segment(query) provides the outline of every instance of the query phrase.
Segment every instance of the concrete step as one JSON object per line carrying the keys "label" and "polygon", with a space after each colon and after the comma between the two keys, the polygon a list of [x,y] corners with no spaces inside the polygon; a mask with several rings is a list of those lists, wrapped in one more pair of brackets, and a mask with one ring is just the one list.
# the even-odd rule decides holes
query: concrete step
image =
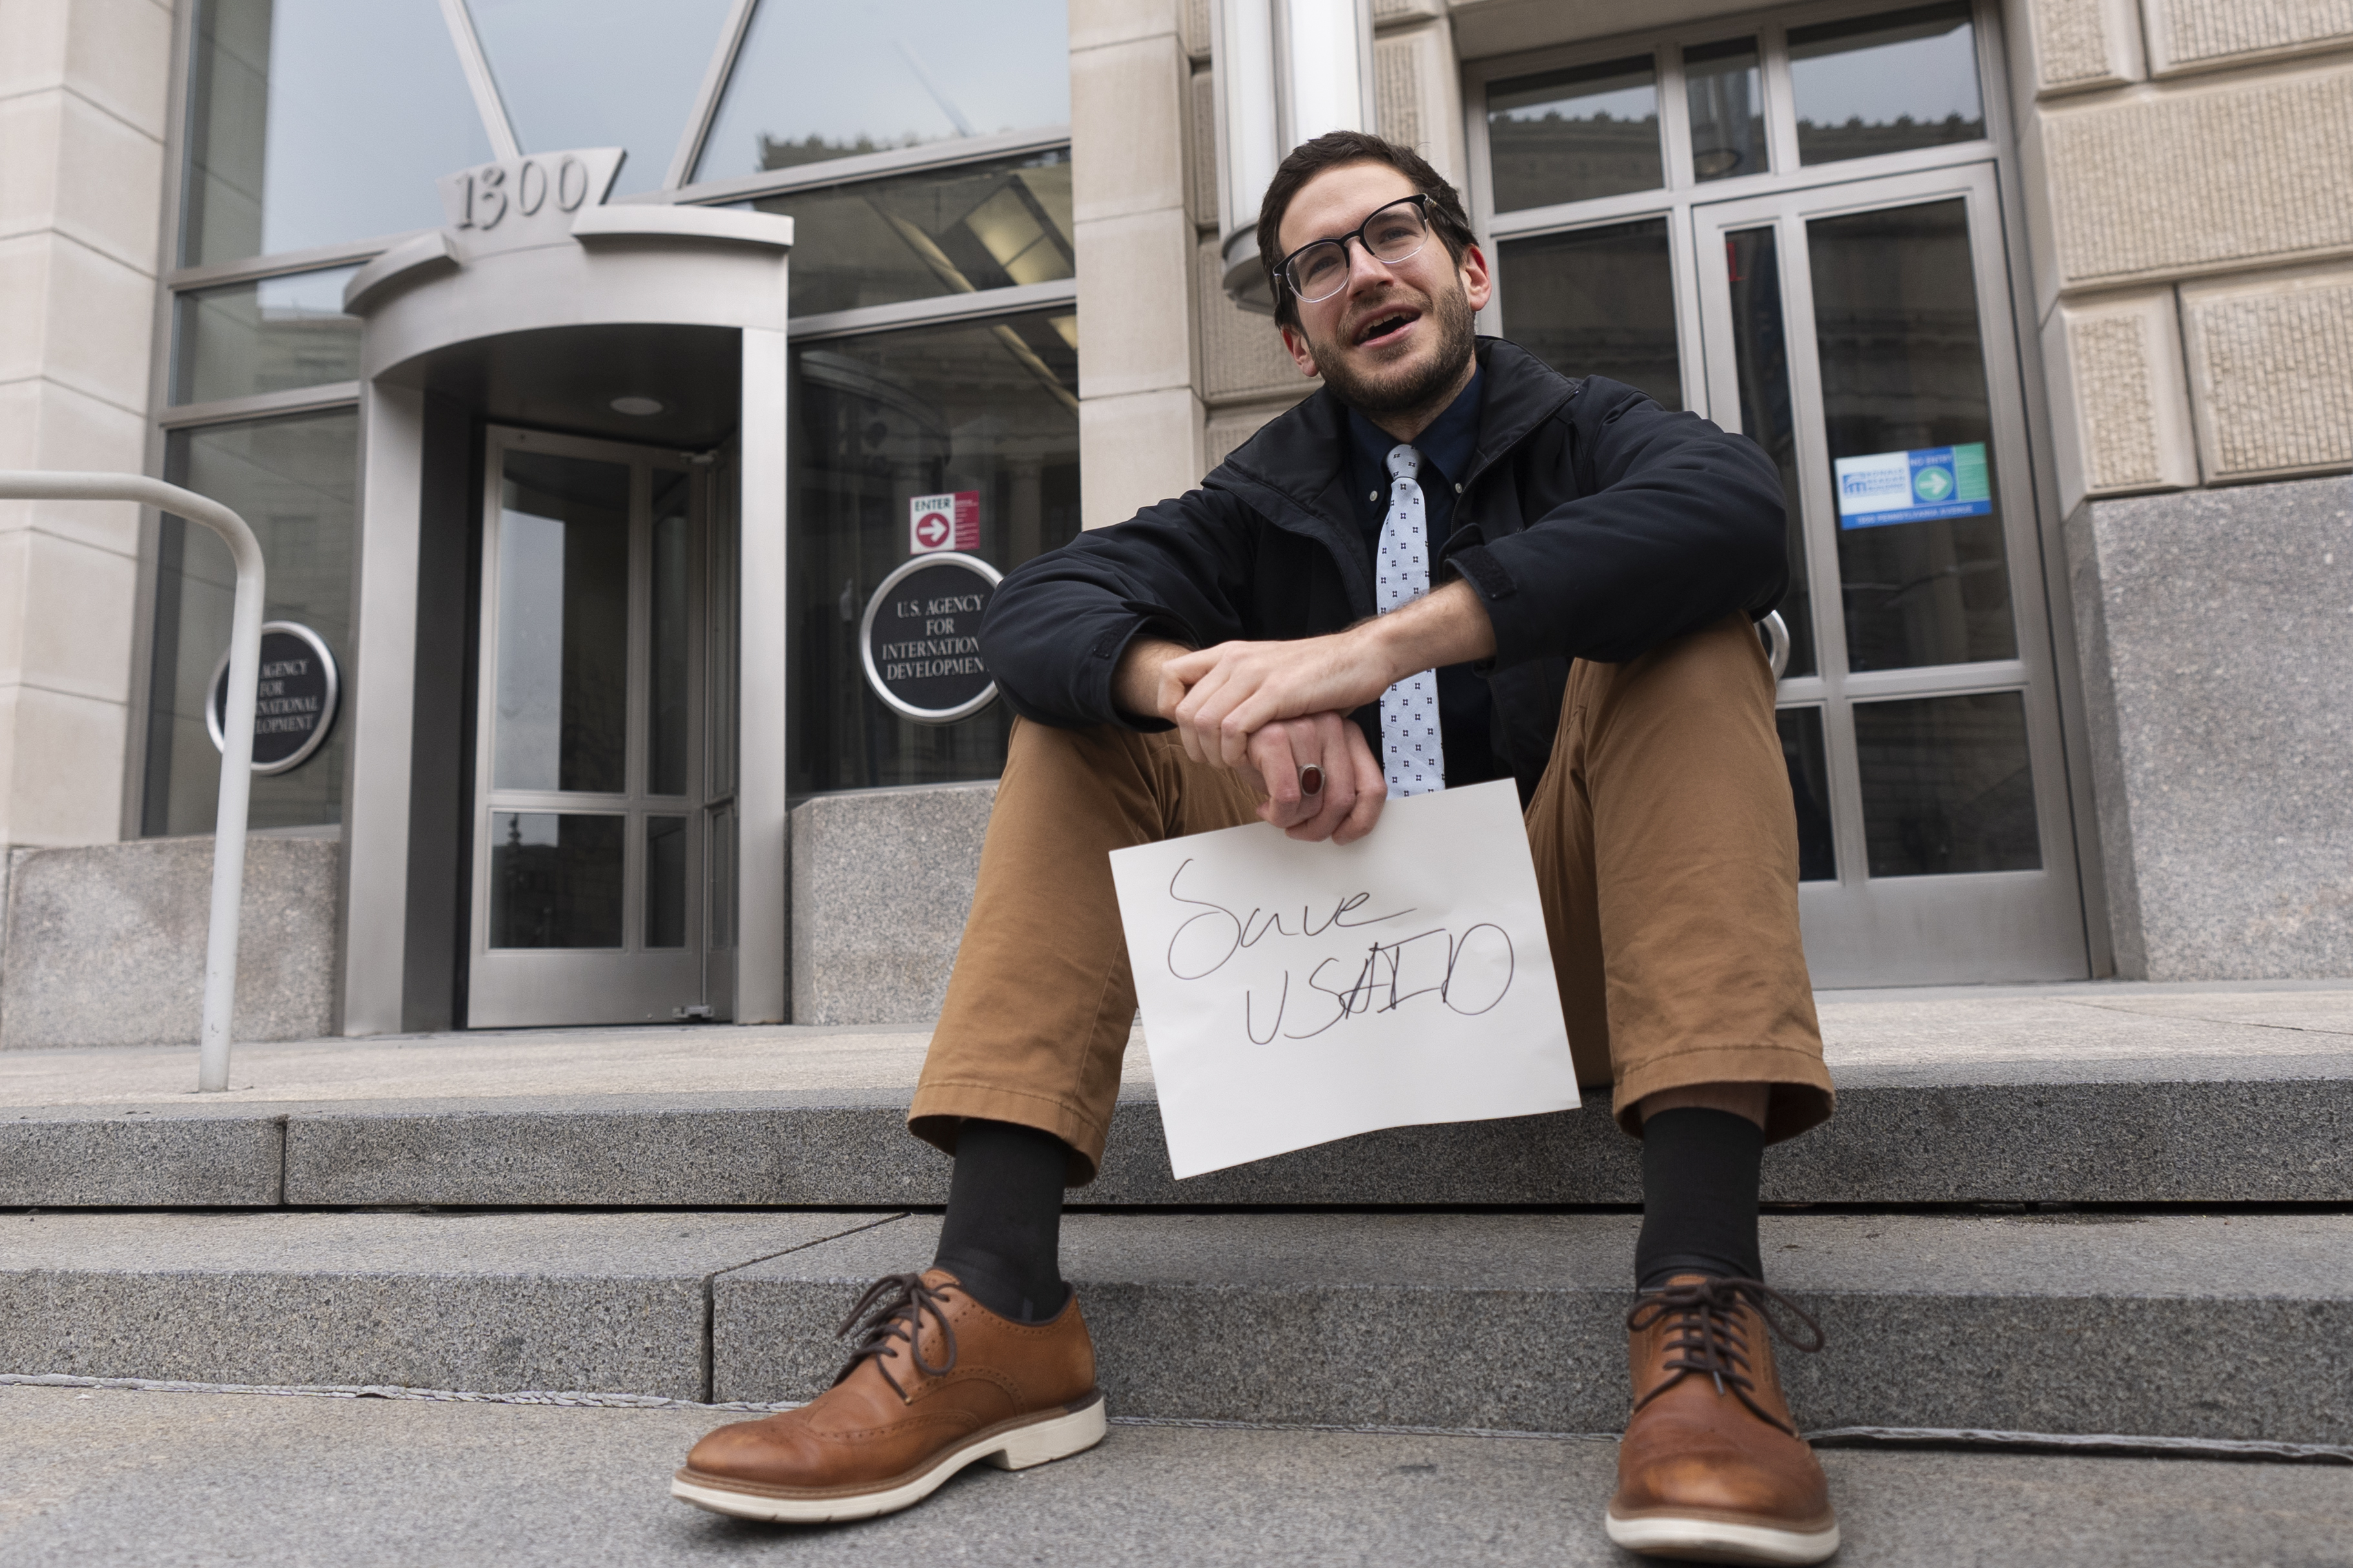
{"label": "concrete step", "polygon": [[[167,1103],[0,1110],[0,1207],[726,1206],[942,1205],[949,1163],[904,1131],[909,1089],[599,1097],[543,1096],[213,1107]],[[2179,1064],[2137,1062],[2138,1078],[2013,1074],[2000,1065],[1969,1070],[1962,1082],[1849,1070],[1832,1122],[1767,1154],[1764,1196],[1777,1204],[2353,1204],[2353,1060],[2246,1063],[2228,1078],[2199,1077]],[[1147,1084],[1124,1092],[1101,1178],[1074,1199],[1088,1205],[1184,1207],[1627,1205],[1640,1203],[1638,1147],[1616,1130],[1604,1092],[1576,1112],[1467,1124],[1388,1130],[1181,1182],[1172,1178],[1156,1104]]]}
{"label": "concrete step", "polygon": [[[833,1327],[872,1277],[927,1263],[937,1234],[934,1217],[876,1214],[621,1214],[30,1215],[0,1219],[0,1372],[257,1384],[380,1384],[483,1392],[569,1388],[753,1402],[803,1399],[825,1386],[839,1363]],[[2353,1446],[2353,1215],[1947,1216],[1887,1215],[1768,1215],[1764,1231],[1770,1278],[1823,1323],[1831,1349],[1785,1362],[1793,1405],[1806,1427],[1977,1428]],[[1079,1215],[1065,1221],[1065,1261],[1093,1329],[1113,1414],[1166,1419],[1561,1433],[1613,1432],[1625,1415],[1622,1325],[1636,1219],[1613,1215]]]}
{"label": "concrete step", "polygon": [[[192,1095],[193,1053],[140,1048],[0,1054],[0,1206],[143,1207],[923,1205],[944,1202],[947,1163],[902,1129],[928,1036],[918,1029],[708,1028],[529,1031],[241,1047],[230,1094]],[[1823,994],[1820,1014],[1841,1106],[1830,1125],[1772,1152],[1766,1168],[1767,1201],[1798,1204],[2353,1204],[2353,987],[2287,985],[2229,989],[2086,984],[1931,993]],[[1145,1048],[1132,1045],[1104,1173],[1082,1199],[1102,1206],[1613,1205],[1638,1202],[1635,1147],[1613,1129],[1605,1094],[1575,1113],[1456,1126],[1394,1130],[1179,1183],[1170,1178]]]}
{"label": "concrete step", "polygon": [[[976,1466],[914,1510],[833,1531],[752,1526],[685,1508],[666,1497],[667,1478],[689,1445],[728,1415],[700,1408],[611,1409],[100,1389],[0,1387],[0,1559],[17,1568],[238,1564],[240,1568],[494,1563],[512,1568],[771,1563],[1081,1563],[1112,1568],[1324,1568],[1333,1563],[1474,1563],[1485,1568],[1623,1568],[1630,1562],[1604,1538],[1600,1513],[1615,1479],[1612,1443],[1115,1424],[1103,1445],[1071,1459],[1015,1474]],[[2005,1453],[1830,1449],[1821,1455],[1844,1536],[1840,1568],[2168,1568],[2341,1563],[2353,1530],[2353,1468]]]}

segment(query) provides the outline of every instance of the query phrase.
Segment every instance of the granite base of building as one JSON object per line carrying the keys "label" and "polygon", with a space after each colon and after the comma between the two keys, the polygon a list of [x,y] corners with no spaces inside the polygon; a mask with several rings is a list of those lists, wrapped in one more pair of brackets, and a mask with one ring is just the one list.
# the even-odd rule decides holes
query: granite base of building
{"label": "granite base of building", "polygon": [[790,819],[792,1021],[798,1024],[930,1023],[941,1006],[974,892],[980,850],[997,786],[990,782],[855,792],[817,797],[793,809]]}
{"label": "granite base of building", "polygon": [[2089,502],[2070,520],[2066,540],[2087,697],[2093,775],[2118,972],[2129,979],[2311,978],[2353,975],[2353,479],[2335,478]]}
{"label": "granite base of building", "polygon": [[[5,952],[0,952],[0,1048],[193,1044],[198,1033],[208,934],[213,844],[209,837],[142,840],[82,847],[15,850],[8,858]],[[332,1033],[341,846],[337,839],[257,837],[247,847],[234,1034],[241,1041],[312,1038]]]}

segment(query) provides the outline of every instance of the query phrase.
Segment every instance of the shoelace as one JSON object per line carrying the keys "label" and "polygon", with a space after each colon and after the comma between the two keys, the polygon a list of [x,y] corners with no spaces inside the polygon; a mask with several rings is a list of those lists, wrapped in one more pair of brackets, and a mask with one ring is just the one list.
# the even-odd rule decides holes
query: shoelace
{"label": "shoelace", "polygon": [[[916,1370],[931,1377],[944,1377],[956,1364],[958,1351],[955,1332],[944,1307],[945,1293],[926,1284],[919,1273],[885,1275],[872,1283],[836,1331],[844,1338],[863,1328],[864,1333],[835,1384],[844,1381],[865,1359],[875,1358],[879,1372],[903,1400],[908,1394],[892,1374],[886,1358],[896,1344],[904,1342]],[[919,1342],[923,1318],[927,1312],[938,1326],[946,1343],[946,1363],[935,1366],[925,1360]]]}
{"label": "shoelace", "polygon": [[[1672,1373],[1635,1404],[1636,1412],[1694,1372],[1712,1377],[1719,1393],[1731,1392],[1757,1417],[1794,1436],[1795,1426],[1766,1410],[1756,1399],[1747,1344],[1737,1310],[1744,1298],[1755,1307],[1757,1318],[1774,1336],[1799,1352],[1810,1354],[1822,1349],[1823,1334],[1819,1323],[1787,1298],[1755,1279],[1714,1278],[1668,1286],[1646,1296],[1627,1314],[1628,1330],[1638,1332],[1668,1319],[1666,1369]],[[1787,1310],[1811,1332],[1812,1343],[1804,1343],[1774,1319],[1767,1309],[1768,1300]]]}

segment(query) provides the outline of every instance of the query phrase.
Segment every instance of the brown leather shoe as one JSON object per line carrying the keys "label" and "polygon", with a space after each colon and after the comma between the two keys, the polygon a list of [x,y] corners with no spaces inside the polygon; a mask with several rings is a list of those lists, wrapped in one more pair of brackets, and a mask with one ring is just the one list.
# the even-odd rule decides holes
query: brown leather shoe
{"label": "brown leather shoe", "polygon": [[871,1286],[839,1331],[866,1331],[848,1366],[828,1391],[799,1408],[718,1428],[695,1446],[673,1479],[672,1496],[707,1510],[749,1519],[804,1522],[858,1519],[903,1509],[923,1499],[960,1468],[979,1459],[1015,1470],[1076,1454],[1101,1441],[1107,1428],[1091,1341],[1074,1296],[1053,1320],[1031,1326],[1000,1318],[969,1297],[949,1272],[935,1268],[923,1273],[886,1276]]}
{"label": "brown leather shoe", "polygon": [[[1821,1562],[1838,1551],[1840,1533],[1820,1463],[1796,1430],[1778,1384],[1768,1331],[1799,1351],[1815,1352],[1822,1343],[1819,1326],[1786,1299],[1756,1280],[1706,1278],[1677,1275],[1662,1290],[1646,1295],[1628,1316],[1635,1408],[1619,1453],[1620,1488],[1608,1509],[1607,1531],[1616,1543],[1644,1555],[1713,1563],[1806,1564]],[[1804,1344],[1765,1315],[1768,1297],[1806,1324],[1813,1342]]]}

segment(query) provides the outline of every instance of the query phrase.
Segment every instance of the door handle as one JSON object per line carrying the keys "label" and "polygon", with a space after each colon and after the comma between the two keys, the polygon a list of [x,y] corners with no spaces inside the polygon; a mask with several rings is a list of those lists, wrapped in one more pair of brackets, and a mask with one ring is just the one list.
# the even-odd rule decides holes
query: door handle
{"label": "door handle", "polygon": [[1759,637],[1765,642],[1773,676],[1778,684],[1787,668],[1791,654],[1791,637],[1786,623],[1777,609],[1757,624]]}

